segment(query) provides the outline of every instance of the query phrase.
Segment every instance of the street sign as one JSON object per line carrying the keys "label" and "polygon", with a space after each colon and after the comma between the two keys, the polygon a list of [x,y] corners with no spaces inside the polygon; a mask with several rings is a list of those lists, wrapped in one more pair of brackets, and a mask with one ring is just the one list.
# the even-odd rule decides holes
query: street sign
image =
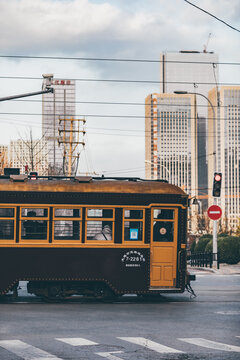
{"label": "street sign", "polygon": [[217,205],[213,205],[208,208],[208,217],[212,220],[217,220],[221,218],[222,214],[222,209]]}

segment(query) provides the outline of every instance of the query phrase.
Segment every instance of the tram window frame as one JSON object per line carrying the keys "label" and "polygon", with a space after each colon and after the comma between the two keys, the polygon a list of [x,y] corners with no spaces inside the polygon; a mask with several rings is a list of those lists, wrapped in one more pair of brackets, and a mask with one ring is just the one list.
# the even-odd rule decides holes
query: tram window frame
{"label": "tram window frame", "polygon": [[15,244],[16,242],[16,221],[17,207],[15,206],[0,205],[0,209],[13,209],[13,216],[0,216],[0,221],[13,221],[13,239],[5,239],[1,237],[1,232],[0,235],[0,248],[1,246],[1,245],[10,244]]}
{"label": "tram window frame", "polygon": [[[20,206],[19,223],[19,244],[29,244],[34,245],[45,244],[49,244],[49,236],[50,216],[50,207],[41,204],[41,206],[37,206],[30,204],[24,204],[24,206]],[[46,229],[46,239],[30,239],[22,238],[22,229],[24,221],[46,221],[47,228]],[[38,209],[43,209],[44,211],[44,216],[32,216],[22,215],[22,210],[24,209],[32,210],[34,211]]]}
{"label": "tram window frame", "polygon": [[[123,208],[122,221],[122,240],[123,244],[139,245],[144,245],[145,243],[145,208],[141,208],[125,207]],[[127,223],[128,222],[135,222],[142,223],[142,239],[140,240],[136,240],[132,239],[132,240],[129,239],[125,240],[125,223]],[[136,218],[126,217],[125,216],[125,211],[142,211],[142,218],[134,217]]]}
{"label": "tram window frame", "polygon": [[[66,205],[62,206],[54,206],[53,209],[52,230],[52,243],[55,244],[67,245],[78,244],[78,245],[82,243],[82,220],[83,208],[78,206],[70,205]],[[72,221],[74,227],[74,222],[79,222],[79,230],[78,239],[70,239],[72,238],[66,239],[66,236],[62,239],[56,239],[55,236],[55,221]],[[79,210],[79,216],[68,216],[56,215],[56,210]]]}
{"label": "tram window frame", "polygon": [[[85,243],[89,245],[90,244],[95,245],[93,246],[100,245],[110,245],[114,244],[115,236],[115,208],[113,207],[93,206],[89,206],[91,207],[86,207],[85,224]],[[108,239],[88,239],[88,224],[91,222],[111,222],[112,224],[111,235],[111,239],[107,240]],[[87,214],[89,210],[112,210],[112,217],[107,217],[97,216],[93,217],[93,216]],[[99,234],[97,233],[96,232],[95,236]]]}
{"label": "tram window frame", "polygon": [[[159,206],[155,206],[152,208],[151,225],[151,242],[156,244],[157,243],[169,243],[173,244],[178,237],[177,238],[178,225],[177,227],[178,215],[178,208],[172,207]],[[173,226],[172,236],[172,240],[170,241],[156,240],[154,240],[154,226],[159,222],[171,223]],[[172,218],[168,218],[164,217],[164,215],[161,217],[155,217],[154,212],[156,210],[166,210],[174,212]],[[156,215],[159,216],[160,214]]]}

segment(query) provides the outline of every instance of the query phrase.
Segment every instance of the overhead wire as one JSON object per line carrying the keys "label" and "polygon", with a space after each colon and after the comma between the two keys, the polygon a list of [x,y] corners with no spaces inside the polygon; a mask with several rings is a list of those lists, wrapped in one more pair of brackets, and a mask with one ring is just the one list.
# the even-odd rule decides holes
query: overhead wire
{"label": "overhead wire", "polygon": [[[82,82],[101,82],[122,83],[143,84],[163,84],[161,83],[169,84],[190,85],[196,85],[196,82],[188,81],[164,81],[152,80],[122,79],[101,79],[81,78],[69,78],[64,80],[72,80]],[[4,79],[23,80],[43,80],[43,78],[39,77],[14,76],[0,76],[0,79]],[[219,85],[226,86],[239,86],[240,84],[240,83],[220,82],[219,81]],[[197,85],[215,85],[215,82],[197,82]]]}
{"label": "overhead wire", "polygon": [[[204,64],[208,65],[213,63],[210,61],[192,61],[170,60],[166,59],[164,60],[158,59],[160,60],[152,59],[140,59],[134,58],[136,59],[112,58],[87,57],[54,56],[49,56],[19,55],[7,55],[1,54],[0,58],[13,58],[24,59],[36,59],[57,60],[64,60],[85,61],[97,61],[118,62],[130,62],[151,63],[162,63],[163,61],[166,63],[173,63],[180,64],[184,63],[189,64]],[[235,66],[235,65],[239,66],[240,62],[217,62],[217,64],[222,65],[228,65]]]}
{"label": "overhead wire", "polygon": [[213,14],[194,4],[187,0],[183,0],[187,3],[201,11],[209,15],[217,20],[221,22],[230,28],[238,32],[240,32],[240,30],[227,23]]}

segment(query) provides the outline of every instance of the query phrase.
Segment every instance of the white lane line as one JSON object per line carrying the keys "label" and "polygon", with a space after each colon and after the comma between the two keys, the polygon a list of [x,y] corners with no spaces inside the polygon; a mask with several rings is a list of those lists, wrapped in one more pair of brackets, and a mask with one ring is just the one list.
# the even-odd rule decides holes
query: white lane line
{"label": "white lane line", "polygon": [[228,315],[240,315],[240,311],[219,311],[214,313],[217,313],[215,314]]}
{"label": "white lane line", "polygon": [[119,339],[142,346],[148,349],[153,350],[159,353],[183,353],[182,351],[171,348],[158,343],[147,339],[142,337],[118,337],[118,339]]}
{"label": "white lane line", "polygon": [[111,354],[124,353],[121,351],[115,351],[113,352],[103,352],[95,353],[95,354],[108,359],[109,360],[121,360],[123,359]]}
{"label": "white lane line", "polygon": [[177,339],[191,344],[211,349],[225,351],[229,351],[240,352],[240,347],[238,346],[230,345],[218,342],[212,341],[202,338],[181,338]]}
{"label": "white lane line", "polygon": [[98,345],[98,343],[96,343],[87,339],[81,338],[56,338],[56,340],[61,341],[70,345],[75,346],[81,346]]}
{"label": "white lane line", "polygon": [[25,360],[50,360],[48,359],[55,360],[63,360],[47,352],[35,347],[23,342],[19,340],[1,340],[0,343],[0,347],[2,347],[7,350],[15,354]]}

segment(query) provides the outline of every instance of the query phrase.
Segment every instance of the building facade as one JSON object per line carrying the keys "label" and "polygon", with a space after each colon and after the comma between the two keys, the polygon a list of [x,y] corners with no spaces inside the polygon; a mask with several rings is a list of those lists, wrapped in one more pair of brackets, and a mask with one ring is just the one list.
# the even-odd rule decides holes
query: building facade
{"label": "building facade", "polygon": [[168,94],[155,94],[148,95],[145,101],[145,132],[146,136],[145,147],[145,170],[147,179],[165,179],[171,183],[181,187],[191,196],[196,196],[198,187],[197,158],[197,137],[195,96],[188,94],[184,95]]}
{"label": "building facade", "polygon": [[8,155],[10,167],[15,168],[20,168],[20,173],[23,174],[26,172],[34,171],[38,172],[38,175],[43,176],[48,175],[48,149],[47,145],[48,145],[46,140],[42,138],[38,140],[28,140],[26,141],[21,139],[12,141],[10,141]]}
{"label": "building facade", "polygon": [[174,93],[174,91],[184,91],[201,94],[202,95],[196,95],[197,109],[197,115],[198,119],[197,123],[198,131],[198,177],[199,195],[203,202],[205,210],[207,206],[207,190],[208,186],[207,165],[209,159],[212,155],[208,148],[207,129],[208,125],[207,121],[208,111],[208,104],[207,99],[203,96],[208,97],[208,91],[213,88],[214,84],[217,84],[219,80],[218,55],[211,52],[185,51],[178,52],[173,52],[161,53],[160,58],[160,93]]}
{"label": "building facade", "polygon": [[8,146],[6,145],[0,145],[0,175],[3,175],[4,173],[4,168],[7,167],[8,167]]}
{"label": "building facade", "polygon": [[[54,79],[52,76],[51,85],[55,92],[53,93],[42,94],[42,129],[43,135],[47,140],[49,152],[48,156],[49,166],[48,173],[54,175],[63,174],[67,165],[67,158],[64,154],[64,148],[63,143],[59,143],[59,137],[64,131],[64,140],[66,144],[69,140],[70,132],[70,126],[71,122],[70,119],[75,117],[75,80],[68,80]],[[43,75],[43,88],[45,88],[48,75]]]}
{"label": "building facade", "polygon": [[219,172],[223,173],[222,182],[221,198],[217,198],[218,205],[221,206],[223,214],[220,222],[223,231],[235,231],[239,223],[240,215],[240,86],[221,86],[217,92],[216,87],[209,92],[209,99],[213,105],[213,109],[209,105],[209,125],[208,129],[209,147],[210,152],[216,153],[216,155],[209,158],[208,176],[209,188],[209,194],[210,204],[213,204],[212,192],[212,188],[214,172]]}

